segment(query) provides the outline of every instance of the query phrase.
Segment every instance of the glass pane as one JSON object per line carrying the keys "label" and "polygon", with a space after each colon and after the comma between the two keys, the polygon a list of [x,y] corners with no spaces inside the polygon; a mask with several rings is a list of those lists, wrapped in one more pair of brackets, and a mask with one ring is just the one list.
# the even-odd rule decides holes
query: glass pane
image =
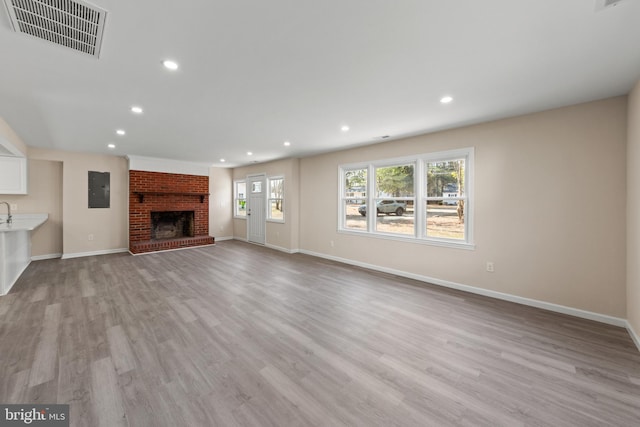
{"label": "glass pane", "polygon": [[413,201],[396,200],[388,199],[377,201],[376,216],[376,231],[381,232],[400,234],[414,235],[415,223],[415,219],[413,205]]}
{"label": "glass pane", "polygon": [[366,198],[367,176],[367,169],[357,169],[355,170],[349,170],[345,171],[344,175],[345,181],[345,196],[349,198],[357,199]]}
{"label": "glass pane", "polygon": [[431,201],[427,202],[427,237],[432,237],[454,239],[464,239],[464,222],[465,218],[464,205],[464,200],[456,201],[455,205],[441,203],[449,201]]}
{"label": "glass pane", "polygon": [[427,172],[427,197],[459,197],[463,196],[465,172],[465,161],[463,159],[449,161],[428,163]]}
{"label": "glass pane", "polygon": [[237,200],[236,201],[236,215],[239,216],[246,216],[246,200],[244,199],[239,199]]}
{"label": "glass pane", "polygon": [[246,182],[237,182],[236,185],[236,198],[238,199],[242,199],[246,198]]}
{"label": "glass pane", "polygon": [[346,200],[342,203],[345,203],[345,216],[344,227],[346,228],[360,230],[367,230],[366,211],[366,204],[364,199],[354,199],[350,200]]}
{"label": "glass pane", "polygon": [[258,182],[252,182],[252,187],[251,189],[252,193],[261,193],[262,191],[262,182],[260,181],[256,181]]}
{"label": "glass pane", "polygon": [[282,199],[273,199],[269,201],[270,206],[269,217],[269,218],[283,220],[284,216],[284,212],[283,201]]}
{"label": "glass pane", "polygon": [[414,197],[414,165],[400,165],[398,166],[384,167],[376,169],[376,197]]}
{"label": "glass pane", "polygon": [[270,196],[268,197],[275,199],[281,199],[284,197],[283,190],[283,184],[284,180],[280,178],[278,179],[272,179],[269,181],[270,185]]}

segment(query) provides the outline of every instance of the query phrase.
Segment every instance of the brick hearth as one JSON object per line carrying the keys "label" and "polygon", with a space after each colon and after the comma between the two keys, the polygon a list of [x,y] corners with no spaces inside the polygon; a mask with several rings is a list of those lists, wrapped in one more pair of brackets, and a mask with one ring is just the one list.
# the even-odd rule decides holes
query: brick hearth
{"label": "brick hearth", "polygon": [[[213,244],[215,238],[208,236],[209,230],[209,178],[205,176],[177,174],[129,170],[129,249],[133,254],[180,248]],[[194,237],[155,240],[151,240],[151,213],[160,211],[194,211]]]}

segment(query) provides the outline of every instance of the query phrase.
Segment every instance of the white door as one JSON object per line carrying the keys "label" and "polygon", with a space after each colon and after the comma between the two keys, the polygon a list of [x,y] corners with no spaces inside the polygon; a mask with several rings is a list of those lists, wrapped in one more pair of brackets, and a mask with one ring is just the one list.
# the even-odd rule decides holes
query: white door
{"label": "white door", "polygon": [[248,241],[254,243],[265,244],[266,208],[266,178],[264,174],[257,176],[251,176],[247,177],[247,190],[248,194],[247,207],[247,237]]}

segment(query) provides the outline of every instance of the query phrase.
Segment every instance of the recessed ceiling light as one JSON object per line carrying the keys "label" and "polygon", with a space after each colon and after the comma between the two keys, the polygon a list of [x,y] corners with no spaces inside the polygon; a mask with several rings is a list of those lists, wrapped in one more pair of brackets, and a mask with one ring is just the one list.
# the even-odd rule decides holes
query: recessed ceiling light
{"label": "recessed ceiling light", "polygon": [[134,113],[136,114],[140,114],[144,111],[143,110],[141,107],[137,106],[132,106],[130,110]]}
{"label": "recessed ceiling light", "polygon": [[250,151],[248,151],[247,154],[248,156],[252,156],[254,154]]}
{"label": "recessed ceiling light", "polygon": [[178,63],[172,60],[164,60],[162,63],[164,67],[168,69],[173,71],[178,69],[179,67]]}
{"label": "recessed ceiling light", "polygon": [[349,126],[345,125],[341,127],[341,131],[345,132],[349,131],[350,127],[349,129]]}
{"label": "recessed ceiling light", "polygon": [[221,157],[220,162],[224,163],[226,161],[223,157],[222,159]]}
{"label": "recessed ceiling light", "polygon": [[289,146],[292,144],[288,141],[286,141],[282,144],[285,146]]}
{"label": "recessed ceiling light", "polygon": [[108,144],[108,148],[111,149],[115,149],[116,147],[116,145],[111,143],[112,144]]}
{"label": "recessed ceiling light", "polygon": [[121,136],[125,135],[126,134],[125,130],[119,129],[115,131],[117,132],[116,133]]}
{"label": "recessed ceiling light", "polygon": [[450,96],[445,96],[440,99],[440,103],[447,104],[453,101],[453,98]]}

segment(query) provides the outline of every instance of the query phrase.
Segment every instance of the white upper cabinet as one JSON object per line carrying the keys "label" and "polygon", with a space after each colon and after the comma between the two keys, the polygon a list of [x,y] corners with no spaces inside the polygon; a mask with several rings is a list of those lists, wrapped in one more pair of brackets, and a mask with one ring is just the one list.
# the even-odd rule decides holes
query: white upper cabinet
{"label": "white upper cabinet", "polygon": [[0,156],[0,195],[15,194],[27,194],[27,159],[23,157]]}

